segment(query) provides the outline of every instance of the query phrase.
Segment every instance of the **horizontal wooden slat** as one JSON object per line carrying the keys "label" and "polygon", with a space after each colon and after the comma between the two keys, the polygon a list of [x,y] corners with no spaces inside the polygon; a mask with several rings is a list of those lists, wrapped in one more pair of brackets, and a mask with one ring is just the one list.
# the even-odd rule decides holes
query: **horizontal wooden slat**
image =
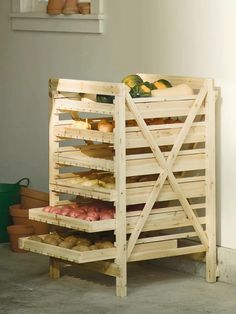
{"label": "horizontal wooden slat", "polygon": [[[163,170],[162,169],[156,161],[156,160],[153,156],[152,158],[145,158],[139,159],[139,158],[127,161],[126,166],[127,171],[126,174],[127,176],[144,175],[159,173]],[[188,155],[178,156],[173,166],[173,170],[174,172],[181,171],[185,171],[203,169],[205,168],[205,154],[194,154],[192,155]],[[145,163],[145,167],[143,166]]]}
{"label": "horizontal wooden slat", "polygon": [[[151,131],[151,133],[159,146],[169,145],[173,145],[175,142],[178,135],[180,131],[180,128],[173,128],[175,129],[161,130],[155,130]],[[126,147],[129,148],[145,147],[149,147],[149,145],[147,141],[144,137],[141,131],[136,131],[138,132],[128,132],[126,138]],[[200,126],[198,127],[191,127],[190,131],[184,141],[184,144],[189,143],[205,142],[205,128],[204,126]]]}
{"label": "horizontal wooden slat", "polygon": [[99,142],[110,143],[114,143],[114,134],[111,132],[107,132],[107,133],[94,130],[86,130],[75,128],[71,126],[65,127],[67,126],[63,127],[55,127],[55,136],[63,138],[79,139],[88,140]]}
{"label": "horizontal wooden slat", "polygon": [[[189,226],[193,226],[192,225],[191,221],[187,218],[184,212],[176,212],[178,213],[171,212],[173,213],[158,214],[150,215],[147,220],[142,230],[143,232],[147,231],[158,230],[162,230],[176,228]],[[136,225],[139,217],[127,217],[127,233],[131,233],[133,229]],[[204,217],[199,217],[198,219],[201,225],[206,223],[206,218]]]}
{"label": "horizontal wooden slat", "polygon": [[83,167],[113,172],[114,171],[113,150],[109,148],[105,148],[99,149],[99,146],[97,150],[96,148],[89,150],[83,149],[83,148],[71,151],[66,151],[54,154],[54,161],[59,164],[72,166]]}
{"label": "horizontal wooden slat", "polygon": [[48,256],[57,258],[72,262],[79,263],[83,263],[96,261],[107,260],[115,258],[116,254],[116,248],[103,249],[81,252],[70,249],[63,248],[56,246],[43,243],[31,240],[27,237],[28,238],[19,238],[19,247],[26,250],[36,253],[42,254]]}
{"label": "horizontal wooden slat", "polygon": [[89,101],[81,100],[83,101],[67,99],[66,98],[64,99],[56,99],[55,102],[56,109],[62,111],[66,112],[75,111],[93,113],[110,115],[114,115],[114,105],[112,104],[108,104],[98,103],[93,101]]}
{"label": "horizontal wooden slat", "polygon": [[101,82],[97,81],[84,81],[80,80],[62,79],[51,79],[49,83],[50,87],[51,90],[61,92],[83,93],[95,94],[114,95],[119,95],[123,92],[124,86],[124,84],[120,83]]}
{"label": "horizontal wooden slat", "polygon": [[[153,98],[148,98],[145,103],[145,98],[135,99],[134,101],[141,115],[144,119],[162,117],[162,118],[173,117],[184,116],[188,115],[189,112],[194,102],[194,98],[193,100],[186,99],[188,100],[181,100],[165,101],[157,100],[156,98],[152,97]],[[126,112],[126,120],[130,120],[135,119],[133,114],[127,109]],[[204,115],[205,113],[205,107],[202,106],[199,111],[197,115]]]}
{"label": "horizontal wooden slat", "polygon": [[[127,185],[128,189],[127,190],[127,205],[138,204],[145,202],[152,189],[152,187],[150,186],[129,188],[129,185]],[[192,182],[182,182],[178,181],[182,190],[186,197],[186,198],[201,197],[205,196],[206,192],[205,191],[205,182],[203,179],[202,181]],[[176,194],[172,189],[169,184],[165,184],[159,195],[158,201],[166,201],[178,199],[178,198]]]}
{"label": "horizontal wooden slat", "polygon": [[78,187],[72,186],[69,182],[67,186],[65,181],[60,183],[62,184],[49,184],[51,190],[53,191],[62,193],[67,194],[78,195],[85,196],[85,197],[98,199],[106,201],[114,201],[115,199],[114,191],[102,188],[96,187],[85,187],[80,185],[76,186]]}
{"label": "horizontal wooden slat", "polygon": [[175,240],[168,240],[170,241],[155,242],[139,244],[137,244],[134,248],[132,252],[132,255],[134,255],[138,256],[139,254],[146,253],[150,252],[155,251],[166,249],[172,249],[177,248],[177,241]]}
{"label": "horizontal wooden slat", "polygon": [[136,243],[139,244],[148,243],[164,241],[168,240],[179,239],[195,237],[197,236],[197,233],[195,232],[184,232],[182,233],[170,234],[158,236],[153,237],[143,238],[138,239]]}
{"label": "horizontal wooden slat", "polygon": [[[176,212],[184,211],[183,210],[182,206],[167,206],[169,207],[157,208],[152,209],[150,215],[155,214],[168,213],[173,212],[177,213]],[[191,205],[192,209],[196,210],[203,209],[207,206],[206,205],[205,203],[199,203],[197,204],[193,204]],[[137,210],[133,211],[128,211],[126,214],[127,217],[131,217],[138,216],[141,214],[141,210]]]}
{"label": "horizontal wooden slat", "polygon": [[133,254],[132,253],[128,261],[129,262],[139,261],[152,259],[161,258],[167,257],[184,255],[197,253],[206,251],[204,246],[202,245],[194,245],[196,246],[191,246],[178,248],[168,249],[158,250],[154,250],[150,252],[146,252]]}

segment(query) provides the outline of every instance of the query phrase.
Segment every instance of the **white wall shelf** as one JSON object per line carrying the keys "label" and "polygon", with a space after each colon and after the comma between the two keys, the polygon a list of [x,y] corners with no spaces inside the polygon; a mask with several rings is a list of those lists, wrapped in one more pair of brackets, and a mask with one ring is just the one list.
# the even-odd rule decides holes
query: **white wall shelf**
{"label": "white wall shelf", "polygon": [[12,12],[10,15],[12,22],[12,29],[20,31],[31,31],[62,32],[85,33],[103,33],[103,24],[104,18],[102,0],[91,0],[91,14],[85,15],[81,14],[77,14],[67,15],[62,14],[54,16],[48,15],[46,12],[46,8],[47,2],[38,0],[12,0]]}

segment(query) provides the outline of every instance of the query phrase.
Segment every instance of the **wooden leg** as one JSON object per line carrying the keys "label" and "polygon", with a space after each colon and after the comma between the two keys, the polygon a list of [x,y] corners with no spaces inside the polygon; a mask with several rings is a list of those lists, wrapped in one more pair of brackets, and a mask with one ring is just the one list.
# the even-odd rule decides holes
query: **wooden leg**
{"label": "wooden leg", "polygon": [[59,279],[60,277],[60,263],[57,259],[50,257],[49,261],[50,265],[50,270],[49,275],[50,273],[50,278],[55,279]]}
{"label": "wooden leg", "polygon": [[121,268],[120,266],[120,275],[116,277],[116,295],[119,297],[126,297],[127,295],[127,264],[125,260],[125,264],[124,262]]}

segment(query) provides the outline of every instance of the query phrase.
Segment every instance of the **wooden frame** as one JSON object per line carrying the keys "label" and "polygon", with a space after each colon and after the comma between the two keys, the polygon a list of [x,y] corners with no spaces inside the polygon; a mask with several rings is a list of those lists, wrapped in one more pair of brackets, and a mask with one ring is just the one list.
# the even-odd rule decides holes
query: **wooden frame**
{"label": "wooden frame", "polygon": [[[141,74],[145,80],[153,81],[162,77],[174,84],[187,82],[194,90],[194,96],[132,99],[125,84],[67,80],[50,80],[50,96],[51,110],[49,143],[50,147],[50,204],[59,206],[71,203],[71,200],[60,200],[60,194],[79,195],[114,202],[116,209],[115,218],[105,221],[88,222],[79,219],[44,213],[41,208],[31,210],[29,218],[73,229],[88,232],[115,231],[115,247],[112,251],[113,261],[105,261],[110,253],[102,260],[100,251],[89,254],[78,253],[80,258],[68,261],[79,263],[89,262],[92,269],[107,273],[107,269],[115,269],[109,273],[116,277],[116,294],[124,297],[127,293],[127,262],[198,253],[206,253],[206,279],[210,282],[216,281],[215,192],[215,125],[215,93],[212,79],[177,77]],[[60,174],[60,169],[73,166],[89,168],[113,173],[115,177],[115,188],[107,189],[98,186],[86,187],[79,184],[70,183],[70,178],[77,178],[77,173]],[[88,113],[104,115],[114,119],[115,128],[113,133],[105,133],[95,130],[79,130],[73,128],[73,118],[78,111]],[[21,241],[22,248],[51,256],[51,276],[58,278],[58,264],[54,259],[68,260],[67,251],[45,247],[42,243],[38,249],[27,238]],[[113,104],[100,104],[93,99],[85,101],[80,93],[114,95]],[[179,116],[183,118],[181,123],[164,124],[147,124],[149,118],[175,118]],[[67,144],[70,139],[85,141],[85,145]],[[125,127],[125,122],[135,120],[137,125]],[[128,212],[128,206],[138,206],[139,208]],[[61,120],[60,115],[71,114],[71,116]]]}

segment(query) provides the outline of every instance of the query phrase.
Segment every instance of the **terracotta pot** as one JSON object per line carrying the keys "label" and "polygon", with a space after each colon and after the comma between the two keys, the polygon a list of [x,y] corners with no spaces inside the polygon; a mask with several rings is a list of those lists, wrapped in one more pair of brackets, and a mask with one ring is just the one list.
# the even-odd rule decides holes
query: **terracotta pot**
{"label": "terracotta pot", "polygon": [[64,14],[74,14],[78,13],[78,0],[66,0],[66,2],[62,12]]}
{"label": "terracotta pot", "polygon": [[18,246],[18,242],[19,238],[24,237],[26,237],[34,234],[34,230],[33,226],[27,225],[10,225],[12,226],[8,226],[7,229],[9,235],[10,243],[10,247],[13,252],[22,253],[28,252],[24,250],[19,248]]}
{"label": "terracotta pot", "polygon": [[67,0],[49,0],[48,2],[47,9],[47,13],[51,15],[56,15],[61,14],[63,9],[65,5],[65,1]]}
{"label": "terracotta pot", "polygon": [[34,230],[34,234],[38,234],[37,235],[48,233],[48,228],[49,230],[48,224],[31,220],[28,218],[29,214],[29,210],[27,209],[23,209],[20,204],[16,204],[9,207],[11,218],[12,216],[13,224],[16,225],[28,225],[33,226]]}

